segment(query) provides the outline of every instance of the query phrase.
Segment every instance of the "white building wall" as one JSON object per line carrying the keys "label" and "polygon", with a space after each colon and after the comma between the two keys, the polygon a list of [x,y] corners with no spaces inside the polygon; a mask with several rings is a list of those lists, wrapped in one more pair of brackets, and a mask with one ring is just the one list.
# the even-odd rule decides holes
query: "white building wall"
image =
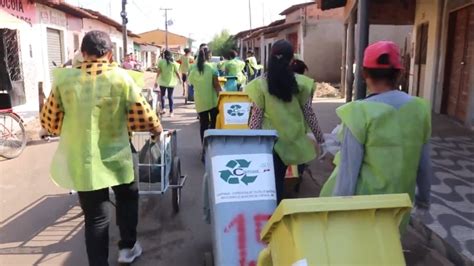
{"label": "white building wall", "polygon": [[37,23],[33,27],[38,35],[35,44],[41,56],[36,59],[37,66],[42,66],[41,68],[37,68],[38,74],[38,82],[43,82],[45,94],[49,95],[51,87],[50,77],[48,52],[47,37],[47,28],[58,30],[60,31],[61,35],[63,62],[55,62],[58,64],[62,64],[67,60],[68,50],[68,43],[73,42],[69,40],[72,36],[68,32],[66,14],[58,10],[54,9],[39,4],[36,6],[37,12]]}
{"label": "white building wall", "polygon": [[35,106],[38,106],[38,81],[42,80],[42,75],[41,75],[43,67],[39,67],[40,65],[38,63],[42,56],[41,53],[40,45],[38,45],[38,38],[39,34],[34,30],[34,27],[25,27],[20,29],[19,30],[20,58],[21,62],[22,72],[24,83],[24,89],[25,93],[26,105],[30,108],[22,108],[25,112],[29,109],[34,110],[38,110]]}
{"label": "white building wall", "polygon": [[344,28],[343,24],[339,21],[322,20],[317,23],[307,26],[306,33],[302,47],[302,57],[309,69],[308,76],[314,79],[318,82],[332,82],[336,83],[340,81],[341,66],[342,56],[341,52],[342,48],[342,39]]}
{"label": "white building wall", "polygon": [[[438,27],[439,19],[441,19],[438,15],[439,11],[438,0],[417,0],[417,9],[415,17],[415,23],[413,29],[412,47],[416,47],[415,42],[417,39],[417,26],[423,23],[428,23],[428,36],[427,59],[422,82],[423,86],[420,90],[420,96],[428,100],[433,105],[433,101],[435,93],[437,62],[436,57],[437,59],[436,53],[438,41],[437,41],[441,36]],[[415,95],[416,93],[416,86],[414,76],[417,69],[415,66],[415,54],[413,54],[411,62],[410,85],[410,94]]]}

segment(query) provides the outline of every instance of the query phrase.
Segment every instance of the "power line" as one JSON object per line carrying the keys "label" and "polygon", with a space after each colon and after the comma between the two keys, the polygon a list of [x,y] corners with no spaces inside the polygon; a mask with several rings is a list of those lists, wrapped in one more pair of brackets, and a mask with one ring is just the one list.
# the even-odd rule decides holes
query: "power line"
{"label": "power line", "polygon": [[132,0],[132,3],[138,10],[139,11],[143,14],[142,15],[149,17],[154,17],[149,13],[144,11],[135,1],[136,0]]}

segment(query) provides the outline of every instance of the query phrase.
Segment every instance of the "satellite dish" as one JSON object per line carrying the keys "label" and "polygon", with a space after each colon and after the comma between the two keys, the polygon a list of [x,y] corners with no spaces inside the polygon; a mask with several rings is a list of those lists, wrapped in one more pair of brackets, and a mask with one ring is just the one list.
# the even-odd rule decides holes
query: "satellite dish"
{"label": "satellite dish", "polygon": [[167,21],[167,25],[170,26],[174,25],[173,24],[173,19],[172,21],[171,19]]}

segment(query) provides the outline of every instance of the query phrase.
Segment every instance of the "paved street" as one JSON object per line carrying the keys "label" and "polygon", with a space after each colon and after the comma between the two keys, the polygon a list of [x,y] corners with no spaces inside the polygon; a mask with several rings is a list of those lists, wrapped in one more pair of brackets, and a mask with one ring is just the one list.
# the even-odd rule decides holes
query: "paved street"
{"label": "paved street", "polygon": [[[80,209],[77,203],[77,196],[55,186],[48,177],[48,170],[52,155],[58,143],[46,143],[37,141],[30,144],[20,158],[13,160],[0,162],[1,171],[0,200],[0,265],[87,265],[84,243],[83,220]],[[165,127],[178,129],[178,152],[182,162],[182,172],[190,177],[183,191],[181,210],[180,214],[174,215],[171,206],[171,193],[160,196],[142,196],[140,203],[139,239],[144,247],[144,255],[133,265],[202,265],[204,252],[211,250],[211,236],[210,227],[202,221],[202,186],[203,166],[200,161],[200,149],[198,123],[193,105],[184,105],[181,98],[177,97],[177,109],[174,118],[165,117]],[[423,238],[411,229],[404,240],[404,247],[409,265],[451,265],[433,250],[427,247]],[[317,196],[322,185],[332,169],[330,161],[321,162],[315,161],[311,166],[313,177],[305,175],[299,196],[312,197]],[[324,132],[329,132],[337,125],[338,121],[335,116],[334,109],[342,104],[342,100],[332,99],[318,99],[314,105]],[[116,266],[118,233],[112,217],[110,249],[110,264]],[[174,95],[182,95],[179,90]],[[111,207],[112,214],[115,209]]]}
{"label": "paved street", "polygon": [[[87,262],[85,254],[82,217],[80,208],[77,204],[77,196],[55,186],[48,177],[49,167],[52,155],[57,147],[57,143],[46,143],[37,141],[29,145],[21,157],[14,160],[0,162],[2,184],[0,188],[1,211],[0,218],[0,265],[85,265]],[[181,212],[175,216],[171,210],[171,193],[160,196],[145,196],[141,198],[140,207],[139,238],[144,248],[144,255],[133,265],[200,265],[205,252],[211,250],[211,228],[202,221],[202,186],[203,166],[200,160],[199,126],[194,109],[194,105],[183,105],[184,100],[178,97],[176,115],[171,119],[165,116],[164,121],[165,127],[178,129],[178,150],[182,163],[182,172],[190,177],[183,191]],[[323,100],[315,105],[319,111],[321,121],[329,121],[322,124],[324,132],[330,131],[336,124],[338,120],[328,119],[333,113],[334,108],[341,104],[341,100]],[[118,230],[112,221],[110,248],[110,265],[115,265],[117,253]],[[307,178],[301,192],[305,196],[318,196],[321,182]],[[316,180],[324,178],[332,168],[329,163],[314,162],[313,168],[320,169],[313,172]],[[179,90],[174,95],[182,95]],[[111,212],[115,211],[111,206]]]}

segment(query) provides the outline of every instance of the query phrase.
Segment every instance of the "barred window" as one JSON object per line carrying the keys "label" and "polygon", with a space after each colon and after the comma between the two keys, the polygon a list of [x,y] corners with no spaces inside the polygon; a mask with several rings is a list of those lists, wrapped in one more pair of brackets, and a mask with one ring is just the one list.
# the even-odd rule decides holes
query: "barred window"
{"label": "barred window", "polygon": [[12,81],[19,81],[23,80],[21,68],[20,55],[20,49],[18,33],[16,30],[4,29],[0,29],[0,35],[2,39],[0,45],[3,45],[2,49],[4,49],[5,53],[8,72]]}

